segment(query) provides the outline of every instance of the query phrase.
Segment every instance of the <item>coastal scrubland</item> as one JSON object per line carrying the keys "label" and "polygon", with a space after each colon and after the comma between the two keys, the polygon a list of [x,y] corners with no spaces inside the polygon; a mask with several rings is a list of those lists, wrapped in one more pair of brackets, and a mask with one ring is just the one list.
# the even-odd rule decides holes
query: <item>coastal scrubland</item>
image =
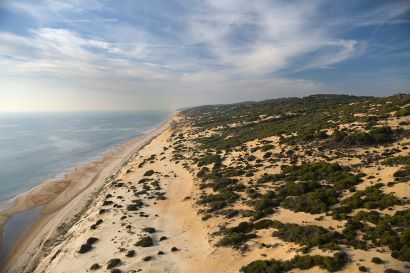
{"label": "coastal scrubland", "polygon": [[231,272],[258,273],[305,272],[409,272],[410,266],[410,94],[399,94],[381,98],[340,95],[317,95],[300,98],[289,98],[224,105],[211,105],[192,108],[182,111],[175,117],[171,126],[133,156],[98,192],[80,217],[69,225],[61,226],[59,240],[48,243],[43,255],[29,270],[36,272]]}

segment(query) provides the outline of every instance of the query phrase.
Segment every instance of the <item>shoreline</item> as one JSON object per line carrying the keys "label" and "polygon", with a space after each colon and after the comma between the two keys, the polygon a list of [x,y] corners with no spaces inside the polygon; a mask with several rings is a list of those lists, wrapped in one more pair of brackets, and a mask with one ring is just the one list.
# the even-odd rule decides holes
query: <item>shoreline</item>
{"label": "shoreline", "polygon": [[37,218],[23,234],[23,235],[14,245],[1,262],[0,266],[2,269],[0,272],[22,272],[13,270],[9,271],[17,260],[20,265],[25,264],[29,268],[36,259],[42,252],[42,248],[48,239],[55,237],[58,233],[57,229],[62,224],[68,222],[78,214],[104,185],[108,179],[114,175],[122,166],[131,159],[133,155],[164,131],[169,128],[177,112],[172,112],[169,117],[156,127],[146,132],[118,145],[113,149],[109,150],[98,158],[65,173],[61,179],[51,180],[46,181],[28,191],[21,194],[12,199],[11,204],[0,212],[0,231],[3,235],[5,225],[10,218],[19,213],[33,209],[42,206],[40,214]]}
{"label": "shoreline", "polygon": [[[124,163],[110,182],[106,183],[94,197],[92,202],[61,238],[57,238],[57,243],[51,246],[38,262],[24,271],[18,269],[22,265],[14,265],[10,272],[31,272],[35,273],[68,272],[90,272],[91,266],[97,264],[102,268],[114,257],[120,260],[118,267],[123,272],[196,272],[200,273],[215,272],[237,272],[244,263],[248,263],[253,256],[247,257],[239,263],[234,262],[242,257],[241,253],[229,248],[215,248],[211,228],[203,220],[197,209],[196,201],[200,194],[197,186],[198,180],[180,161],[174,159],[173,135],[181,131],[171,127],[154,138]],[[149,232],[152,242],[151,247],[136,246],[136,241],[149,234],[143,229],[153,227],[155,232]],[[96,244],[92,246],[90,253],[80,253],[79,248],[91,237],[96,238]],[[143,206],[136,210],[127,208],[136,200],[140,200]],[[178,123],[180,117],[173,119]],[[146,175],[151,169],[152,175]],[[106,273],[110,270],[101,269]]]}

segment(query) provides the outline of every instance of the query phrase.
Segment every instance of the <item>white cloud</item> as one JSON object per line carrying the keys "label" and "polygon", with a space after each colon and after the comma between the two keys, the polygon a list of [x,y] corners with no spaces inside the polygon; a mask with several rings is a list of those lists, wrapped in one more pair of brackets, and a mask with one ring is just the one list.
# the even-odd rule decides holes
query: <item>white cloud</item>
{"label": "white cloud", "polygon": [[[281,72],[329,68],[364,53],[366,49],[366,42],[346,38],[342,40],[335,29],[352,24],[363,26],[400,19],[404,12],[410,10],[408,3],[401,2],[387,6],[386,11],[376,9],[352,18],[337,18],[325,23],[321,20],[323,0],[284,1],[210,0],[181,3],[181,14],[171,14],[158,9],[153,11],[157,17],[148,14],[136,15],[130,6],[138,10],[143,9],[143,4],[124,1],[124,5],[96,0],[91,1],[73,0],[64,1],[44,0],[40,2],[10,0],[2,3],[0,7],[28,15],[36,22],[22,34],[0,31],[0,65],[8,68],[0,76],[0,84],[17,79],[41,82],[41,86],[47,85],[48,79],[73,86],[69,90],[78,90],[79,94],[93,90],[99,90],[112,100],[107,92],[127,94],[133,93],[142,100],[155,101],[156,97],[167,98],[164,103],[171,103],[173,94],[177,105],[195,104],[219,98],[223,101],[247,99],[260,99],[279,95],[300,94],[311,92],[329,91],[329,86],[309,80],[284,78]],[[44,92],[52,92],[49,86]]]}
{"label": "white cloud", "polygon": [[[356,40],[341,40],[333,36],[331,31],[326,24],[320,24],[314,20],[319,14],[319,1],[299,1],[297,5],[276,2],[270,3],[265,2],[239,1],[208,1],[208,5],[202,9],[200,19],[195,14],[191,16],[187,25],[191,26],[189,38],[196,43],[206,44],[220,66],[228,68],[228,74],[236,74],[242,77],[249,77],[269,75],[284,69],[292,68],[298,59],[298,69],[303,66],[307,69],[328,67],[356,55],[360,52]],[[242,29],[251,28],[247,41],[239,45],[235,45],[235,35],[239,35]],[[304,63],[300,63],[300,58],[310,54],[314,57],[304,58]]]}

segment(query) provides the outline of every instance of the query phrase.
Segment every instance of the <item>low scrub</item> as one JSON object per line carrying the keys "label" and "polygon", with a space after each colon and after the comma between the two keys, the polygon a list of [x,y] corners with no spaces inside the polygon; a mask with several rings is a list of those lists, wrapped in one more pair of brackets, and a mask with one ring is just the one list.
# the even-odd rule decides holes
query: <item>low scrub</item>
{"label": "low scrub", "polygon": [[280,273],[287,272],[293,269],[297,268],[302,270],[306,270],[316,266],[331,272],[337,271],[341,269],[347,263],[348,259],[347,255],[343,252],[335,253],[333,257],[322,256],[318,255],[312,256],[307,255],[305,256],[296,256],[290,260],[285,261],[272,259],[273,260],[258,260],[251,263],[246,266],[242,267],[240,271],[244,273]]}

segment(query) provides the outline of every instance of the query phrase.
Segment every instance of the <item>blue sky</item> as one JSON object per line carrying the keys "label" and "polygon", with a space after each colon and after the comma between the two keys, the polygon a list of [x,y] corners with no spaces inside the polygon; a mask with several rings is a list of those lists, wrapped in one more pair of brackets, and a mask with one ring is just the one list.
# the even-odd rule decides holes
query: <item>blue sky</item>
{"label": "blue sky", "polygon": [[179,107],[212,103],[223,103],[320,93],[340,93],[381,96],[410,90],[410,1],[378,0],[325,1],[321,0],[258,1],[242,0],[163,1],[151,0],[130,1],[72,0],[59,1],[47,0],[0,0],[0,111],[58,111],[157,109],[171,109]]}

